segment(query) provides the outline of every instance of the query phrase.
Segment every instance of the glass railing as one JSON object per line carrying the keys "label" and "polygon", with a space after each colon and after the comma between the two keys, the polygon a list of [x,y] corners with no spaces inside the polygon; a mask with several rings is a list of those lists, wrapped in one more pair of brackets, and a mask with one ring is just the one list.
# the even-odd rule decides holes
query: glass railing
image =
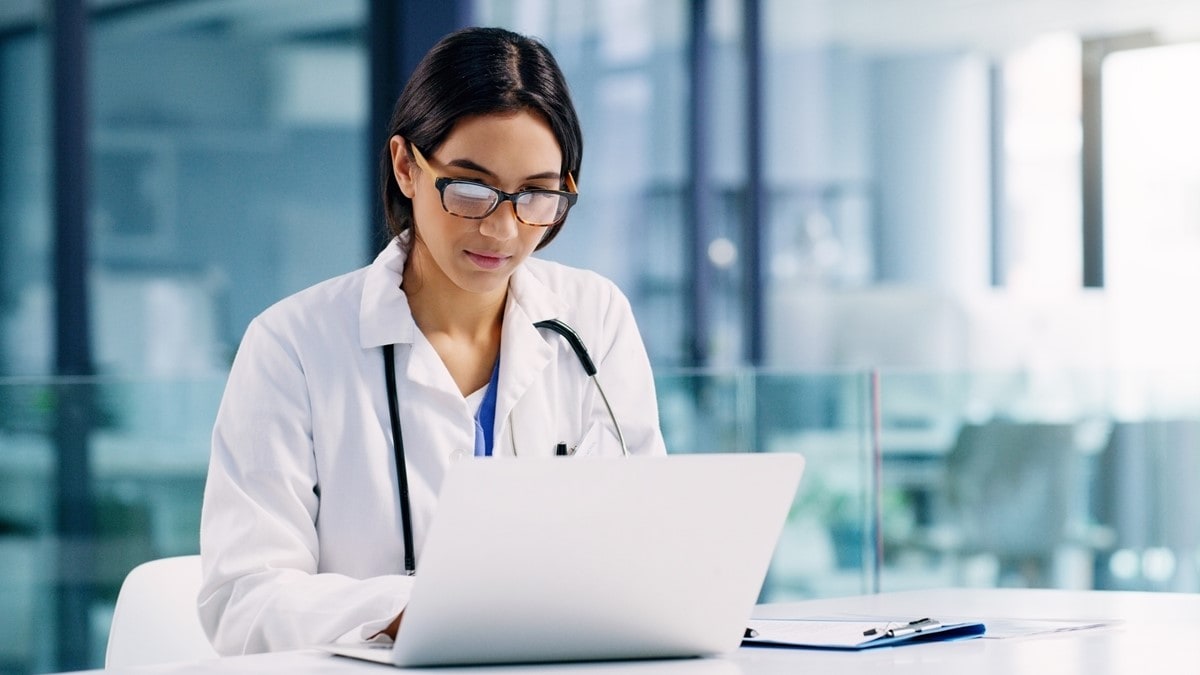
{"label": "glass railing", "polygon": [[224,382],[223,377],[204,380],[140,381],[98,379],[0,380],[0,571],[0,612],[6,628],[0,634],[0,673],[36,673],[101,666],[113,605],[124,575],[137,564],[154,558],[194,553],[198,550],[199,517],[212,423]]}
{"label": "glass railing", "polygon": [[1200,373],[1166,372],[1035,371],[967,374],[889,373],[880,377],[882,557],[879,573],[884,590],[941,586],[1005,586],[1163,591],[1200,591],[1200,420]]}
{"label": "glass railing", "polygon": [[[657,383],[664,436],[672,453],[799,452],[807,457],[807,468],[760,598],[771,601],[945,586],[1009,586],[1200,591],[1200,448],[1200,378],[1196,374],[847,372],[804,373],[743,370],[659,372]],[[215,377],[195,380],[0,379],[0,614],[7,629],[0,634],[0,673],[36,673],[101,666],[113,604],[124,575],[143,560],[197,552],[199,518],[211,427],[225,380]]]}

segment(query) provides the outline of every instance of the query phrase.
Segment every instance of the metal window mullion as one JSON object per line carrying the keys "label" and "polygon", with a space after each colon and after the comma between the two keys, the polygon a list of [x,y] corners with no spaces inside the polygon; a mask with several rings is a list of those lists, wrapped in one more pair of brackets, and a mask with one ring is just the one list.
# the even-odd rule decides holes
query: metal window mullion
{"label": "metal window mullion", "polygon": [[746,202],[741,235],[744,262],[742,266],[744,307],[743,322],[745,357],[751,366],[762,366],[765,358],[765,296],[766,288],[763,261],[768,233],[764,217],[768,195],[764,179],[764,100],[763,73],[765,66],[765,48],[762,31],[761,0],[744,0],[744,40],[746,79],[746,94],[745,123],[747,143],[746,168]]}
{"label": "metal window mullion", "polygon": [[687,182],[686,212],[688,216],[684,224],[685,259],[687,267],[687,316],[684,323],[689,327],[684,364],[699,367],[707,364],[709,353],[710,314],[707,300],[713,296],[713,275],[707,260],[707,245],[711,230],[711,175],[709,169],[710,156],[707,150],[710,138],[712,98],[710,85],[711,65],[708,32],[708,0],[694,0],[691,5],[690,24],[687,164],[689,171]]}

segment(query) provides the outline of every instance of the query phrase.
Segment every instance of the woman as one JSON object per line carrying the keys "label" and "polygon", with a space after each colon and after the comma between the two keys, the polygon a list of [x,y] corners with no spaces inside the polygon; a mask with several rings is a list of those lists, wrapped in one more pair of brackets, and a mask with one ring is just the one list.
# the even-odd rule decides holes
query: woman
{"label": "woman", "polygon": [[[442,39],[421,62],[396,104],[381,172],[386,217],[393,240],[370,266],[309,288],[271,307],[250,324],[233,365],[217,418],[201,525],[204,578],[198,604],[202,621],[218,652],[235,654],[292,648],[334,641],[394,636],[412,585],[411,568],[435,513],[439,486],[453,462],[469,455],[533,457],[556,455],[664,454],[649,363],[628,303],[612,283],[597,275],[528,257],[556,236],[574,199],[582,152],[581,131],[564,79],[550,52],[536,41],[499,29],[465,29]],[[607,404],[566,339],[534,323],[558,319],[579,334],[608,389]]]}

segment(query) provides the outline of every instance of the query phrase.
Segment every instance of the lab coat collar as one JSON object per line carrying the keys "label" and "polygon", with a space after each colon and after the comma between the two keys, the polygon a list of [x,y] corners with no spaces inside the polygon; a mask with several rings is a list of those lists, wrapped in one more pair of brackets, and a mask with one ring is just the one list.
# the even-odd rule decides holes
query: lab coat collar
{"label": "lab coat collar", "polygon": [[380,347],[386,344],[410,344],[414,341],[417,331],[406,296],[400,288],[405,260],[400,238],[394,238],[379,254],[366,270],[360,305],[360,346],[364,349]]}
{"label": "lab coat collar", "polygon": [[[557,351],[546,336],[534,326],[535,322],[564,316],[570,304],[543,282],[536,270],[547,263],[531,258],[521,265],[510,278],[502,331],[500,363],[500,387],[497,393],[494,430],[497,454],[513,454],[510,425],[513,409],[546,368],[555,364]],[[406,376],[414,382],[456,391],[445,369],[433,365],[440,363],[427,340],[423,339],[414,321],[405,295],[400,288],[405,259],[400,239],[394,239],[366,270],[360,309],[360,342],[364,349],[376,348],[386,344],[407,344],[423,356],[410,360]]]}

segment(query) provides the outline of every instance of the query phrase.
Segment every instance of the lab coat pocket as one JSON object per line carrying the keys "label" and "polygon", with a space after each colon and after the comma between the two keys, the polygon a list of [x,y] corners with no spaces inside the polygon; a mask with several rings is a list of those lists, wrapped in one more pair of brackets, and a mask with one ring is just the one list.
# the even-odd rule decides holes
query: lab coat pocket
{"label": "lab coat pocket", "polygon": [[598,449],[602,432],[601,425],[597,422],[593,422],[573,449],[572,456],[579,457],[595,456],[599,454]]}
{"label": "lab coat pocket", "polygon": [[571,453],[572,456],[583,457],[622,457],[622,451],[620,443],[617,437],[612,431],[610,426],[600,421],[596,421],[591,424]]}

